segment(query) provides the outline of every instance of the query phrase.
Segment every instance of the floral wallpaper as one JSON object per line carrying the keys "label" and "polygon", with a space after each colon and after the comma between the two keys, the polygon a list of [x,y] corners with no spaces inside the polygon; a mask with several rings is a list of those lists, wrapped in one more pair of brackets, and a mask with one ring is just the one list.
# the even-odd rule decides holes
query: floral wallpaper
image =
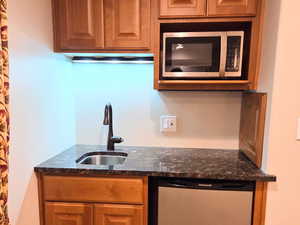
{"label": "floral wallpaper", "polygon": [[8,188],[8,164],[9,142],[9,112],[8,108],[9,102],[9,86],[8,63],[8,54],[7,25],[7,0],[1,0],[1,10],[0,19],[1,31],[0,42],[1,44],[0,49],[1,53],[0,58],[0,197],[0,225],[9,225],[8,213],[7,210]]}

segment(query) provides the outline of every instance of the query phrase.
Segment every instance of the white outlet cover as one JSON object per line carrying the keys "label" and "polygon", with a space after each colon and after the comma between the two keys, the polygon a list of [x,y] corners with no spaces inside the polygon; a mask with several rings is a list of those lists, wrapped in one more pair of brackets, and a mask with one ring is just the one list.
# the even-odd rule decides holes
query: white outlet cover
{"label": "white outlet cover", "polygon": [[176,132],[177,128],[177,120],[176,116],[172,115],[164,115],[160,117],[160,131],[163,132]]}

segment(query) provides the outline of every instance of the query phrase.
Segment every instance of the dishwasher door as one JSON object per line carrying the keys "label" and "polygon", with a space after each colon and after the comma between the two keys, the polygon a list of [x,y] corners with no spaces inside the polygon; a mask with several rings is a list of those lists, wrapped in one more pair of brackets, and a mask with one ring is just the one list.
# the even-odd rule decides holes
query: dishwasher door
{"label": "dishwasher door", "polygon": [[165,187],[159,187],[158,192],[158,225],[251,225],[252,219],[252,211],[253,191],[222,190],[196,189],[187,188]]}

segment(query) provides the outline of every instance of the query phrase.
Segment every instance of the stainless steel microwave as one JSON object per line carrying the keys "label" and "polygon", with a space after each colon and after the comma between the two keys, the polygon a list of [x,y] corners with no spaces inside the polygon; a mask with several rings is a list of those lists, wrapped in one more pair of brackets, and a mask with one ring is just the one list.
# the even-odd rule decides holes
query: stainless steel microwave
{"label": "stainless steel microwave", "polygon": [[167,33],[163,33],[163,54],[162,77],[165,78],[220,78],[224,77],[241,78],[242,74],[243,55],[244,35],[244,31],[228,31],[224,32],[187,32]]}

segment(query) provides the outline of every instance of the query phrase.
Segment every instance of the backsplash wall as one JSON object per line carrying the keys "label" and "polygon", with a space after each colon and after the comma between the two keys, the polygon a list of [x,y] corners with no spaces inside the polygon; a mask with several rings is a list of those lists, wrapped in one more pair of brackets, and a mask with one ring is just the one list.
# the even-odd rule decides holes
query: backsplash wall
{"label": "backsplash wall", "polygon": [[[159,92],[153,89],[153,65],[107,64],[77,64],[73,63],[73,70],[76,116],[76,120],[77,144],[104,144],[102,124],[104,107],[107,102],[111,102],[113,107],[114,127],[114,134],[123,137],[125,140],[124,145],[143,146],[163,146],[186,147],[219,148],[234,149],[238,149],[238,139],[241,99],[240,93],[235,92]],[[160,116],[169,114],[177,116],[177,133],[160,134]]]}

